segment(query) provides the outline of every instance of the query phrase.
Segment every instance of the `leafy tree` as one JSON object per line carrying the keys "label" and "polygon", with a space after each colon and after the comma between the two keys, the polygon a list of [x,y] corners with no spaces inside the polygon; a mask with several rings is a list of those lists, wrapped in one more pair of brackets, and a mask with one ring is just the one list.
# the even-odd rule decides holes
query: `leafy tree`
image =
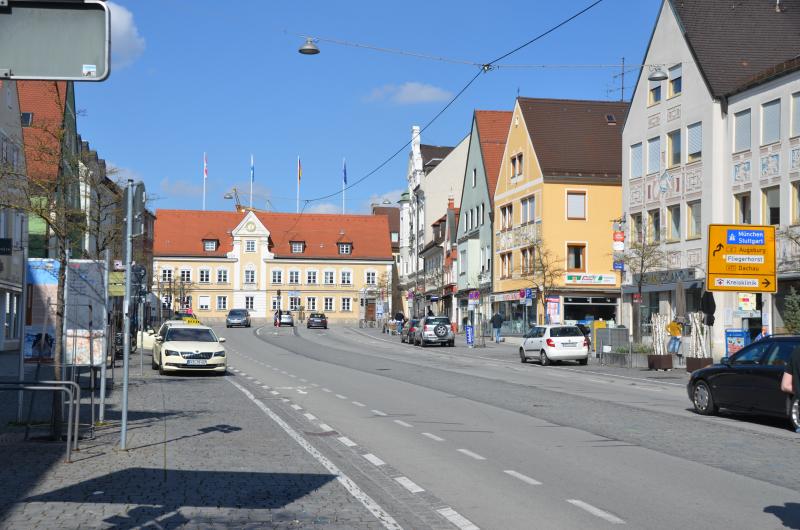
{"label": "leafy tree", "polygon": [[789,293],[786,296],[784,302],[784,324],[788,333],[797,334],[800,330],[800,294],[797,293],[794,287],[790,287]]}

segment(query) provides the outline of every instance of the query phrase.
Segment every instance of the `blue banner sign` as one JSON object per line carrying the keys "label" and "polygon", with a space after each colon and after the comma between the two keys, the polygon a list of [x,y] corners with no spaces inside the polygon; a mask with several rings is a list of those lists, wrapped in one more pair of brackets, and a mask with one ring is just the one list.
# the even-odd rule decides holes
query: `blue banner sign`
{"label": "blue banner sign", "polygon": [[614,261],[613,264],[613,270],[620,271],[624,271],[624,262],[620,261]]}
{"label": "blue banner sign", "polygon": [[474,344],[474,328],[472,325],[468,325],[465,327],[466,341],[468,346],[473,346]]}
{"label": "blue banner sign", "polygon": [[762,246],[765,245],[765,234],[763,230],[750,230],[728,229],[727,232],[727,236],[726,240],[728,244],[751,245],[758,245]]}

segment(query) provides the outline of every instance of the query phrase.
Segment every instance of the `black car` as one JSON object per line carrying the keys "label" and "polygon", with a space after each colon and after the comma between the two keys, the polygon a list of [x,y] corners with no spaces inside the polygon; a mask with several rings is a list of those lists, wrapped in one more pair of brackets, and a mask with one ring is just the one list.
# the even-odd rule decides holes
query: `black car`
{"label": "black car", "polygon": [[327,329],[328,325],[328,321],[326,315],[322,313],[311,313],[307,321],[307,328],[320,328]]}
{"label": "black car", "polygon": [[785,367],[794,352],[800,350],[800,336],[774,336],[757,341],[747,346],[729,358],[725,358],[719,363],[693,372],[687,387],[689,397],[698,413],[706,415],[716,414],[720,408],[733,411],[774,416],[789,419],[795,429],[800,427],[800,417],[798,413],[798,398],[781,392],[780,386]]}

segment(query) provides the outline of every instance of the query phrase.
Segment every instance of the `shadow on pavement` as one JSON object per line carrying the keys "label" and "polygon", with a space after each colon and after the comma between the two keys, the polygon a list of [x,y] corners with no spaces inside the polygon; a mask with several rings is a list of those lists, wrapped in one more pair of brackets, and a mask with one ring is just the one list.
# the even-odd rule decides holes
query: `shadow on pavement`
{"label": "shadow on pavement", "polygon": [[782,506],[776,505],[765,507],[763,512],[775,515],[783,524],[784,528],[800,529],[800,503],[786,503]]}
{"label": "shadow on pavement", "polygon": [[233,471],[205,471],[145,468],[131,468],[92,479],[47,493],[26,498],[23,502],[95,504],[115,504],[136,506],[123,515],[115,515],[103,521],[117,528],[145,527],[150,523],[172,527],[189,522],[181,508],[279,509],[302,498],[335,479],[333,474],[239,472]]}

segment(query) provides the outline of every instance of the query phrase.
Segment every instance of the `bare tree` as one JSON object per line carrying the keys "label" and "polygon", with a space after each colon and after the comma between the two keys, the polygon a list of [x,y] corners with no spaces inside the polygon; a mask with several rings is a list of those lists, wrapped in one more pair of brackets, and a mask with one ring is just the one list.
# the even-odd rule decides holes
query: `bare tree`
{"label": "bare tree", "polygon": [[565,273],[563,257],[555,254],[546,244],[545,240],[534,233],[524,238],[525,246],[522,250],[527,250],[527,264],[524,260],[520,265],[521,275],[530,281],[534,291],[535,299],[545,313],[547,308],[546,301],[563,282]]}
{"label": "bare tree", "polygon": [[650,272],[667,268],[667,254],[660,243],[644,237],[639,237],[628,245],[625,251],[617,255],[615,259],[623,263],[626,269],[636,281],[638,301],[632,301],[632,314],[633,318],[632,329],[635,343],[641,342],[641,329],[640,314],[642,287],[645,275]]}

